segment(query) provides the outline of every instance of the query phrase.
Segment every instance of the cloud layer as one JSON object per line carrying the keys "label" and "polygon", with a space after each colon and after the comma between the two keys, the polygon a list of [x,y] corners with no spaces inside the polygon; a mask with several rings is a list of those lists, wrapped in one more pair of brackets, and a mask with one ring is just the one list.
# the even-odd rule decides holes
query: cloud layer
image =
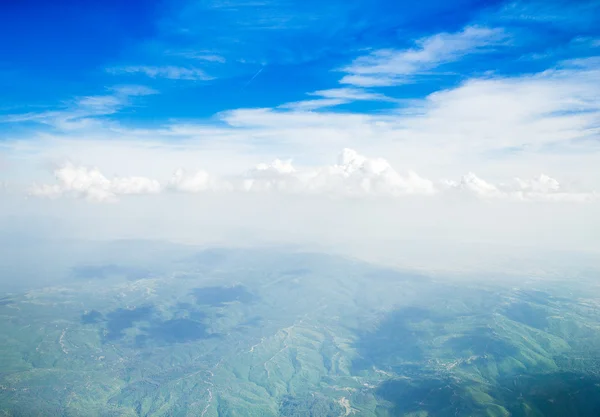
{"label": "cloud layer", "polygon": [[596,198],[596,193],[575,191],[563,186],[556,180],[544,174],[531,179],[514,178],[508,183],[491,184],[470,172],[457,181],[443,180],[435,182],[420,176],[414,172],[399,173],[385,159],[365,157],[354,150],[345,148],[339,156],[336,164],[302,169],[296,169],[290,161],[275,160],[268,164],[262,163],[240,175],[221,177],[202,170],[190,172],[180,168],[175,171],[169,181],[160,181],[141,176],[117,177],[109,179],[96,168],[78,166],[68,163],[55,170],[56,184],[34,185],[30,190],[31,195],[43,197],[75,196],[94,202],[116,202],[119,196],[176,192],[185,193],[229,193],[233,192],[252,193],[276,193],[306,195],[318,195],[339,198],[357,198],[376,197],[397,198],[410,195],[429,196],[440,194],[463,195],[486,199],[501,199],[531,201],[566,202],[585,202]]}

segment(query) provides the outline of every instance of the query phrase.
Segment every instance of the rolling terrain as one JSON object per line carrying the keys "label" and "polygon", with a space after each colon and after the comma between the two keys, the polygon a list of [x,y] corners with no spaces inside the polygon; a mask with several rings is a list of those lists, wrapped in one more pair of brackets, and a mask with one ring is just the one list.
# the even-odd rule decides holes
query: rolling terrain
{"label": "rolling terrain", "polygon": [[600,310],[593,284],[581,282],[579,290],[566,292],[562,281],[524,280],[519,288],[484,282],[459,283],[409,272],[383,268],[353,260],[318,254],[278,251],[213,249],[190,254],[159,270],[116,265],[82,265],[73,269],[70,284],[5,295],[0,300],[0,411],[7,416],[399,416],[600,416]]}

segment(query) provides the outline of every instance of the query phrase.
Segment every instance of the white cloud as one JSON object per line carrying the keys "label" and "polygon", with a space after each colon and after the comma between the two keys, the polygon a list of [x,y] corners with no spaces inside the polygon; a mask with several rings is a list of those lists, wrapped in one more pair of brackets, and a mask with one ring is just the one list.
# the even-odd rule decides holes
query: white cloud
{"label": "white cloud", "polygon": [[297,171],[292,165],[291,160],[284,161],[277,159],[270,164],[262,163],[256,166],[251,172],[252,172],[258,175],[265,173],[286,174],[291,174]]}
{"label": "white cloud", "polygon": [[[235,130],[220,130],[246,139],[245,144],[251,144],[254,139],[259,143],[277,143],[296,147],[317,148],[322,152],[345,146],[372,148],[373,152],[385,152],[391,160],[405,164],[409,162],[432,168],[451,161],[454,169],[460,166],[467,166],[479,171],[494,163],[494,154],[511,153],[511,162],[528,158],[552,158],[552,153],[541,153],[550,146],[554,150],[573,149],[560,155],[563,161],[584,156],[574,148],[595,147],[592,138],[598,137],[597,121],[600,116],[600,106],[597,99],[600,94],[600,88],[596,80],[600,78],[600,65],[594,59],[580,62],[571,62],[537,74],[521,76],[471,79],[454,88],[438,91],[422,99],[404,103],[397,110],[372,114],[328,111],[314,112],[306,111],[323,105],[340,103],[345,100],[332,95],[313,102],[295,104],[291,110],[275,109],[240,109],[220,113],[220,119]],[[546,166],[539,166],[537,171],[548,170]]]}
{"label": "white cloud", "polygon": [[303,169],[296,169],[290,161],[282,161],[277,159],[270,164],[259,164],[253,169],[246,172],[237,188],[246,191],[274,191],[286,193],[313,195],[322,195],[330,197],[360,197],[373,196],[394,197],[410,194],[434,194],[435,190],[431,181],[422,178],[413,172],[409,172],[405,175],[401,175],[392,168],[387,161],[381,158],[367,158],[350,149],[344,149],[340,156],[337,164]]}
{"label": "white cloud", "polygon": [[117,196],[122,195],[145,194],[155,194],[161,192],[161,186],[158,181],[139,176],[107,178],[96,168],[90,168],[78,166],[68,163],[54,171],[58,184],[48,185],[46,184],[33,186],[30,191],[32,195],[55,198],[65,194],[84,198],[93,202],[113,202],[117,200]]}
{"label": "white cloud", "polygon": [[530,180],[525,180],[518,178],[514,178],[517,185],[521,191],[534,192],[540,192],[544,193],[551,192],[555,192],[559,191],[561,187],[559,182],[555,179],[548,176],[542,173],[540,176]]}
{"label": "white cloud", "polygon": [[501,183],[497,185],[492,184],[478,177],[473,173],[468,173],[462,177],[459,182],[448,180],[442,181],[442,186],[447,190],[454,190],[470,194],[483,199],[504,199],[518,201],[574,202],[578,203],[591,201],[597,198],[597,193],[593,192],[573,191],[563,186],[555,179],[543,174],[531,179],[522,179],[517,177],[509,183]]}
{"label": "white cloud", "polygon": [[200,80],[204,81],[213,79],[213,77],[209,76],[201,69],[193,67],[163,66],[126,66],[122,67],[115,67],[107,69],[108,72],[115,74],[131,74],[140,73],[152,78],[164,78],[178,80],[188,80],[193,81]]}
{"label": "white cloud", "polygon": [[494,185],[480,178],[471,172],[461,177],[459,182],[448,180],[443,181],[442,183],[452,189],[468,192],[480,197],[489,198],[497,198],[503,196],[502,192]]}
{"label": "white cloud", "polygon": [[449,151],[456,146],[465,149],[467,143],[472,152],[487,152],[507,150],[529,152],[538,152],[549,146],[570,146],[598,135],[597,122],[600,112],[600,104],[597,99],[600,93],[600,87],[593,80],[600,78],[600,69],[583,67],[577,68],[572,67],[546,71],[535,75],[509,78],[471,80],[458,87],[432,94],[423,101],[421,111],[400,121],[402,130],[416,139],[435,146],[446,146]]}
{"label": "white cloud", "polygon": [[336,165],[319,169],[309,183],[309,188],[318,190],[320,187],[333,193],[340,189],[344,194],[355,195],[368,194],[396,196],[406,194],[433,194],[435,190],[431,181],[421,178],[415,172],[410,172],[406,175],[399,175],[384,158],[367,158],[346,147],[341,154]]}
{"label": "white cloud", "polygon": [[252,169],[247,171],[243,176],[241,184],[241,189],[245,191],[271,191],[298,192],[302,191],[303,185],[301,181],[297,176],[297,171],[293,166],[291,160],[283,161],[279,159],[275,159],[271,164],[263,163],[259,164]]}
{"label": "white cloud", "polygon": [[355,59],[352,64],[342,69],[347,75],[342,78],[341,83],[365,87],[393,85],[411,82],[411,77],[433,69],[439,65],[456,61],[468,54],[484,52],[506,41],[506,35],[502,30],[470,26],[458,33],[441,33],[416,41],[416,47],[402,50],[388,49],[381,49]]}
{"label": "white cloud", "polygon": [[506,186],[508,195],[517,199],[527,199],[537,201],[554,201],[577,202],[586,202],[597,198],[597,193],[593,192],[586,192],[574,191],[569,188],[564,186],[557,180],[545,174],[541,174],[533,179],[528,179],[515,178],[513,182]]}
{"label": "white cloud", "polygon": [[229,183],[214,176],[205,171],[202,170],[191,173],[189,173],[180,168],[176,170],[168,184],[168,188],[180,192],[195,193],[209,191],[225,191],[230,190],[231,187]]}

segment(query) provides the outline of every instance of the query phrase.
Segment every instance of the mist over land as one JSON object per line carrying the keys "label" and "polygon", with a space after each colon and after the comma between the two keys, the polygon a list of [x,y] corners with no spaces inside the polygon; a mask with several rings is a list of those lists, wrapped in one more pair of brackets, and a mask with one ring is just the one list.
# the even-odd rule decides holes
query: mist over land
{"label": "mist over land", "polygon": [[573,277],[472,273],[455,277],[387,267],[337,255],[321,254],[291,247],[235,248],[205,248],[154,241],[62,242],[62,249],[78,257],[47,263],[47,273],[61,278],[55,282],[29,282],[30,290],[10,292],[2,296],[2,388],[0,402],[9,415],[296,415],[337,416],[355,414],[368,416],[407,415],[593,415],[598,409],[598,333],[597,270]]}

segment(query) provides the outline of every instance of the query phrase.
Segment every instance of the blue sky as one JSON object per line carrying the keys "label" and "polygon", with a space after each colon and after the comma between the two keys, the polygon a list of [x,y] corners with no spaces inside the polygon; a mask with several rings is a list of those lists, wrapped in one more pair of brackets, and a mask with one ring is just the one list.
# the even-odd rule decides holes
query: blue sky
{"label": "blue sky", "polygon": [[[4,2],[0,16],[0,34],[5,40],[0,65],[0,138],[3,150],[0,161],[3,182],[30,194],[32,182],[49,186],[35,194],[61,196],[74,190],[73,174],[85,187],[78,195],[93,200],[118,200],[117,195],[151,193],[176,188],[191,190],[253,188],[241,179],[250,177],[255,187],[312,190],[355,189],[378,194],[445,193],[448,188],[472,192],[479,196],[568,200],[585,199],[599,189],[595,166],[599,150],[600,2],[462,0],[453,2],[430,0],[416,2],[366,1],[215,0],[211,1],[163,0],[159,1]],[[131,177],[144,180],[145,187],[129,189]],[[338,177],[359,175],[350,186]]]}
{"label": "blue sky", "polygon": [[[600,7],[598,1],[518,3],[480,0],[400,2],[382,1],[252,1],[85,1],[46,2],[40,1],[4,2],[0,16],[0,36],[5,39],[0,67],[3,92],[0,107],[3,114],[59,108],[75,97],[101,95],[111,86],[137,84],[155,89],[159,94],[144,98],[114,117],[129,125],[170,120],[209,117],[218,112],[234,108],[269,107],[305,99],[308,92],[340,87],[343,69],[358,57],[379,49],[407,49],[415,46],[415,41],[439,33],[457,33],[467,26],[502,28],[506,37],[483,54],[467,53],[440,66],[415,70],[412,81],[400,87],[377,89],[400,98],[417,98],[486,72],[512,75],[543,70],[562,60],[596,54],[585,42],[585,38],[596,39],[600,34],[597,24]],[[361,102],[339,109],[371,112],[388,108],[386,103]]]}
{"label": "blue sky", "polygon": [[418,239],[439,242],[488,242],[600,251],[600,98],[600,1],[422,0],[414,3],[383,0],[282,0],[40,1],[22,0],[0,4],[0,166],[0,229],[32,236],[100,238],[161,238],[230,243],[241,239],[348,244]]}

